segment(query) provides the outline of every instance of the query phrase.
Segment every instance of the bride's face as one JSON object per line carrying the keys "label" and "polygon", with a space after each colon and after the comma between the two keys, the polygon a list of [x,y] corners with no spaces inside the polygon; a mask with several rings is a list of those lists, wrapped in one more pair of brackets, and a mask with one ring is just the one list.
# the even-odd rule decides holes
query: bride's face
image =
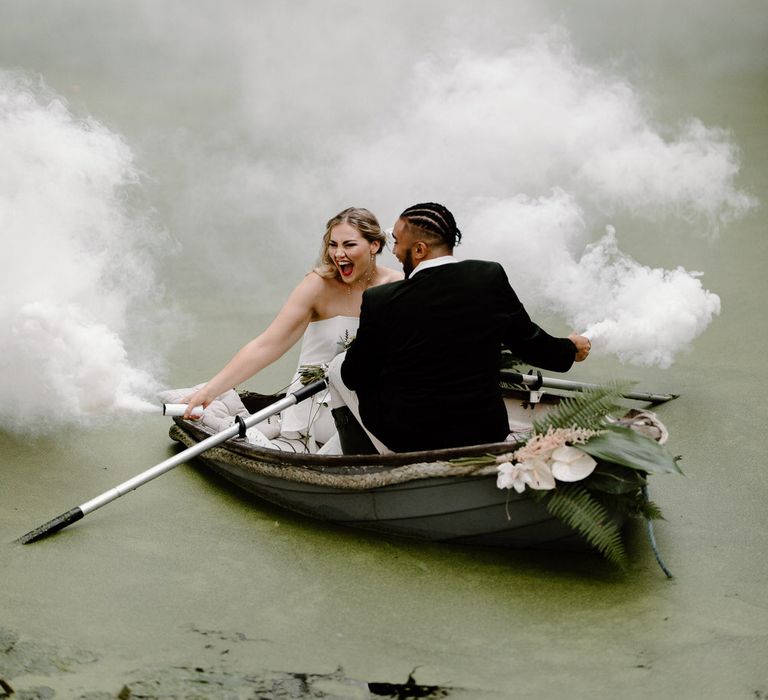
{"label": "bride's face", "polygon": [[331,230],[328,245],[329,256],[338,269],[342,282],[353,283],[372,271],[372,267],[375,263],[372,257],[378,250],[378,242],[370,242],[365,239],[356,228],[345,222],[335,225]]}

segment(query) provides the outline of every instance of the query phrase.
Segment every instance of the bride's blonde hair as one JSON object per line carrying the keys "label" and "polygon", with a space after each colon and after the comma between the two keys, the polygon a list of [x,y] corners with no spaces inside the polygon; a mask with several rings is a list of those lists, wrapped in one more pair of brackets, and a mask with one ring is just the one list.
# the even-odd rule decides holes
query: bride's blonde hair
{"label": "bride's blonde hair", "polygon": [[337,266],[332,262],[329,251],[329,246],[331,231],[334,227],[342,223],[347,223],[357,230],[365,240],[372,242],[376,241],[380,243],[377,254],[381,253],[385,246],[386,240],[386,234],[382,231],[377,219],[368,209],[351,207],[344,210],[329,220],[326,225],[326,230],[322,240],[319,262],[315,270],[322,278],[341,278]]}

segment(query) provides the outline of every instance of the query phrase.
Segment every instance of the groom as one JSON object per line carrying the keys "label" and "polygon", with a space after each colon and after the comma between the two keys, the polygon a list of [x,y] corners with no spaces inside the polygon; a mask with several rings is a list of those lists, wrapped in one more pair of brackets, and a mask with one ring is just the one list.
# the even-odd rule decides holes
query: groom
{"label": "groom", "polygon": [[[563,372],[589,355],[590,343],[586,337],[572,334],[567,338],[554,338],[533,323],[510,285],[503,269],[498,263],[473,260],[459,261],[451,253],[462,237],[452,214],[441,204],[423,203],[407,208],[394,225],[394,254],[402,264],[407,279],[370,288],[364,293],[358,332],[346,355],[337,357],[329,369],[329,381],[339,416],[342,402],[359,419],[379,452],[425,450],[504,441],[510,429],[499,383],[502,345],[521,359],[543,369]],[[344,430],[339,430],[346,453]]]}

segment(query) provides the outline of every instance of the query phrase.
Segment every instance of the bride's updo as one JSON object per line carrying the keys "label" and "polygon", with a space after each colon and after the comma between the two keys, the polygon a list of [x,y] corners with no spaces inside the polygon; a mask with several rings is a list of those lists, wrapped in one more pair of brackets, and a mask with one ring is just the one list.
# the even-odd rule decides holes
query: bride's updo
{"label": "bride's updo", "polygon": [[372,242],[376,241],[380,243],[377,254],[381,253],[385,246],[386,240],[386,234],[382,231],[377,219],[368,209],[351,207],[344,210],[329,220],[326,225],[326,230],[322,240],[319,262],[315,270],[321,277],[327,278],[340,277],[337,266],[332,262],[329,251],[330,236],[332,228],[343,223],[347,223],[357,230],[365,240]]}

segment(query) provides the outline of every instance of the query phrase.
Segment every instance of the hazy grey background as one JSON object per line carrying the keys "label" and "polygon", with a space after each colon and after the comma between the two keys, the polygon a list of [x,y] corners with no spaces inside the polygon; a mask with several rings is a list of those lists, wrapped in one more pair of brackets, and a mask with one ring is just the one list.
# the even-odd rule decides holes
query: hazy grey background
{"label": "hazy grey background", "polygon": [[[1,53],[6,173],[2,196],[5,244],[2,346],[14,410],[5,415],[21,429],[38,410],[29,389],[50,393],[75,418],[143,408],[159,386],[168,385],[170,341],[183,339],[198,314],[185,315],[191,301],[233,308],[241,299],[255,312],[270,312],[315,260],[325,220],[348,205],[369,206],[388,227],[401,209],[417,200],[439,200],[453,208],[466,235],[461,255],[500,259],[526,304],[563,330],[587,331],[598,353],[637,366],[670,367],[721,312],[721,301],[691,249],[709,244],[758,207],[759,200],[739,178],[742,150],[727,114],[701,115],[686,70],[713,86],[761,71],[764,20],[760,11],[720,13],[691,4],[668,9],[613,6],[426,2],[364,6],[351,3],[175,3],[29,3],[4,4]],[[691,100],[675,99],[682,85]]]}

